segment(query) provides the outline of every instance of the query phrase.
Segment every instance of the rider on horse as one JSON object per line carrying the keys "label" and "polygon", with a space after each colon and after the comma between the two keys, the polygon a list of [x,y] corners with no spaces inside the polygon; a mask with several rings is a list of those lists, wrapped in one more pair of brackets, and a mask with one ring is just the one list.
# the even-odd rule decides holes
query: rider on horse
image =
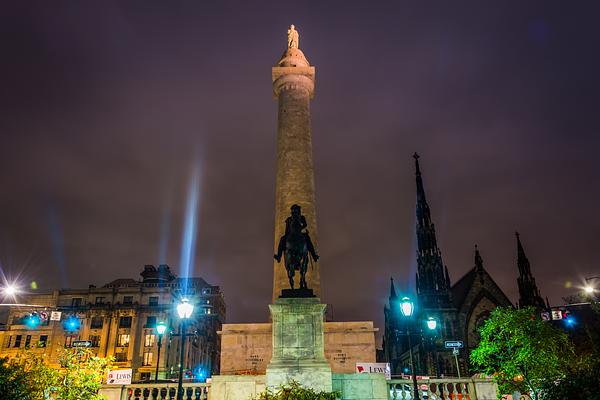
{"label": "rider on horse", "polygon": [[301,275],[300,288],[306,288],[305,275],[307,271],[308,259],[309,253],[315,262],[319,259],[309,235],[308,231],[302,231],[308,226],[305,218],[301,213],[301,207],[295,204],[291,206],[291,216],[286,219],[286,226],[285,233],[280,239],[277,254],[273,255],[276,261],[281,262],[281,257],[285,252],[285,265],[292,290],[294,285],[293,278],[295,274],[295,270],[299,270]]}

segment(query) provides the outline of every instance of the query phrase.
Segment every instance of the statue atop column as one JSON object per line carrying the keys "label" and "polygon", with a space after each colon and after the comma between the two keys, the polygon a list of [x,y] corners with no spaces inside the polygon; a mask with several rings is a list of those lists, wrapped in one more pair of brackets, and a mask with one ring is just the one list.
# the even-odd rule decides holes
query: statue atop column
{"label": "statue atop column", "polygon": [[299,48],[299,34],[294,25],[292,24],[288,30],[287,32],[288,38],[288,48]]}
{"label": "statue atop column", "polygon": [[305,276],[308,269],[309,254],[315,263],[319,258],[315,250],[309,234],[308,230],[304,231],[307,226],[306,218],[301,214],[301,208],[298,204],[291,205],[291,216],[287,218],[285,222],[286,226],[284,235],[280,238],[277,252],[274,256],[275,260],[279,263],[283,254],[286,269],[291,289],[294,289],[294,281],[295,271],[299,271],[300,275],[300,289],[308,289],[307,286]]}

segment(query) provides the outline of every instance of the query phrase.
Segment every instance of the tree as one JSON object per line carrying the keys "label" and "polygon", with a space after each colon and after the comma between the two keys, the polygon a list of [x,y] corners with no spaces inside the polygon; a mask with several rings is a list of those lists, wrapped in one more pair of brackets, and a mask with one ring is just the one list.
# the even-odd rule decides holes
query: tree
{"label": "tree", "polygon": [[311,388],[305,388],[295,381],[290,381],[287,385],[283,385],[273,391],[269,389],[261,393],[256,397],[253,397],[253,400],[335,400],[341,398],[341,394],[338,392],[332,392],[316,391]]}
{"label": "tree", "polygon": [[35,397],[31,397],[29,392],[30,386],[25,371],[17,365],[10,363],[7,358],[0,358],[0,394],[4,400],[33,400]]}
{"label": "tree", "polygon": [[600,400],[600,354],[586,354],[578,359],[567,371],[563,379],[556,381],[546,381],[543,388],[544,396],[544,400],[584,399],[589,400]]}
{"label": "tree", "polygon": [[540,400],[545,382],[555,382],[564,377],[574,359],[574,353],[573,346],[566,334],[560,331],[536,317],[536,311],[532,308],[528,308],[516,310],[511,308],[496,308],[480,330],[481,340],[477,348],[471,352],[471,361],[480,371],[494,376],[499,388],[499,394],[511,393],[517,390],[522,393],[530,393],[534,400]]}
{"label": "tree", "polygon": [[[58,376],[58,372],[50,367],[45,363],[43,355],[26,350],[20,353],[13,360],[3,359],[3,370],[9,371],[10,377],[0,376],[0,393],[3,394],[2,399],[34,400],[43,400],[48,398],[57,381]],[[4,385],[10,385],[11,387],[4,387]]]}
{"label": "tree", "polygon": [[27,351],[20,352],[13,360],[0,359],[0,400],[44,400],[50,398],[58,400],[99,400],[104,399],[98,393],[108,369],[111,365],[113,358],[103,358],[95,356],[90,349],[73,348],[75,349],[64,349],[59,356],[60,369],[54,369],[45,362],[45,355]]}
{"label": "tree", "polygon": [[59,383],[57,389],[57,399],[62,400],[101,400],[104,398],[98,394],[107,371],[112,366],[112,358],[102,358],[94,355],[90,349],[77,348],[70,350],[66,350],[60,355],[59,360],[61,367],[59,374]]}

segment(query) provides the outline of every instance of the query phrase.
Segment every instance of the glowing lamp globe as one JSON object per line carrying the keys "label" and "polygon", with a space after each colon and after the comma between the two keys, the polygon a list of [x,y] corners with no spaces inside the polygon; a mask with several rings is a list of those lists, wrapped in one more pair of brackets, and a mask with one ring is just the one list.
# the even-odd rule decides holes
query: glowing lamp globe
{"label": "glowing lamp globe", "polygon": [[407,297],[403,297],[400,304],[401,311],[404,317],[410,317],[413,315],[414,309],[414,303]]}
{"label": "glowing lamp globe", "polygon": [[8,284],[8,285],[4,287],[3,291],[5,295],[9,296],[13,296],[17,294],[18,290],[14,285]]}
{"label": "glowing lamp globe", "polygon": [[591,286],[590,287],[589,285],[585,287],[584,290],[587,294],[593,294],[595,289]]}
{"label": "glowing lamp globe", "polygon": [[157,332],[158,335],[163,335],[165,332],[167,328],[167,325],[163,322],[159,322],[156,326],[155,328]]}
{"label": "glowing lamp globe", "polygon": [[437,327],[437,320],[432,317],[429,317],[427,321],[427,325],[428,329],[433,330],[435,330]]}
{"label": "glowing lamp globe", "polygon": [[193,311],[194,305],[190,304],[188,299],[184,298],[185,299],[182,299],[181,303],[177,305],[177,311],[180,318],[181,319],[188,319],[190,318]]}

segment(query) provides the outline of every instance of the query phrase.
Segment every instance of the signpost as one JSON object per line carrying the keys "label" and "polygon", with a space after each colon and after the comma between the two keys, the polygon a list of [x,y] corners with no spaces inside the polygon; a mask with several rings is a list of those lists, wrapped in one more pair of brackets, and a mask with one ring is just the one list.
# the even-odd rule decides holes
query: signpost
{"label": "signpost", "polygon": [[50,315],[50,321],[60,321],[61,319],[61,314],[63,314],[59,311],[52,311]]}
{"label": "signpost", "polygon": [[464,345],[463,341],[459,340],[454,340],[450,341],[445,341],[445,348],[454,350],[452,352],[455,359],[458,376],[459,380],[461,377],[460,368],[458,360],[459,349],[464,347]]}
{"label": "signpost", "polygon": [[459,340],[452,340],[450,341],[445,341],[445,347],[454,349],[455,348],[463,348],[464,346],[463,341]]}

